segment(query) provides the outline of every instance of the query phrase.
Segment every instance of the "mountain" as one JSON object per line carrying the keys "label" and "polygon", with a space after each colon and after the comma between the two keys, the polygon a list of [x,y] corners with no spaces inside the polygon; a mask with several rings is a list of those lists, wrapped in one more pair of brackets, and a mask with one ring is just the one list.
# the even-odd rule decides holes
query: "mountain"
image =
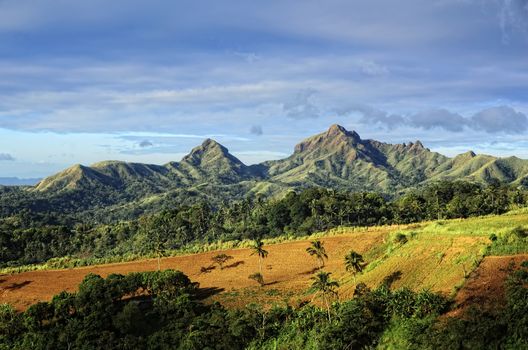
{"label": "mountain", "polygon": [[246,166],[238,159],[229,153],[228,149],[212,139],[206,139],[201,145],[195,148],[179,162],[171,162],[165,165],[174,176],[188,184],[194,184],[197,182],[213,182],[225,184],[232,184],[259,177],[255,167]]}
{"label": "mountain", "polygon": [[353,190],[367,190],[387,192],[393,192],[399,189],[415,185],[425,180],[443,163],[449,158],[424,148],[420,141],[414,143],[394,145],[371,140],[363,140],[355,131],[348,131],[340,125],[332,125],[327,131],[309,138],[296,145],[293,155],[285,159],[265,163],[268,167],[268,174],[276,180],[296,186],[319,186],[343,188]]}
{"label": "mountain", "polygon": [[[153,165],[112,161],[101,162],[89,166],[75,165],[59,173],[44,179],[34,186],[21,192],[20,197],[28,196],[38,199],[40,204],[49,201],[51,207],[72,212],[83,212],[103,209],[101,216],[105,217],[113,213],[119,218],[124,213],[129,216],[134,216],[141,212],[206,200],[214,204],[221,201],[241,198],[259,193],[270,196],[279,195],[291,189],[315,186],[356,191],[374,191],[391,194],[432,181],[462,179],[483,183],[498,181],[514,185],[528,186],[528,161],[513,157],[501,158],[469,152],[450,158],[430,150],[419,141],[401,144],[391,144],[362,138],[356,132],[347,130],[339,125],[332,125],[327,131],[305,139],[295,146],[293,154],[287,158],[249,166],[245,165],[218,142],[208,139],[194,149],[179,162],[170,162],[164,165]],[[11,203],[4,199],[0,192],[0,204],[10,207]]]}

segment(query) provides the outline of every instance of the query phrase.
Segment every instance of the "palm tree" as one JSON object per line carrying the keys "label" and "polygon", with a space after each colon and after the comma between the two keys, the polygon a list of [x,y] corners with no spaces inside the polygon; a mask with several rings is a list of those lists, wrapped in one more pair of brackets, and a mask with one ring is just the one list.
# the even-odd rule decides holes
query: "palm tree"
{"label": "palm tree", "polygon": [[268,251],[267,251],[263,248],[264,244],[261,239],[256,239],[254,245],[250,248],[254,251],[250,254],[253,255],[257,254],[259,258],[259,271],[262,276],[262,259],[266,258],[268,255]]}
{"label": "palm tree", "polygon": [[345,257],[345,267],[347,271],[352,272],[354,279],[354,284],[355,282],[355,278],[356,274],[362,272],[365,265],[363,256],[360,254],[354,251],[350,251]]}
{"label": "palm tree", "polygon": [[327,255],[324,247],[322,242],[318,240],[316,240],[311,242],[311,246],[306,249],[307,253],[311,255],[312,256],[316,257],[319,263],[319,268],[323,268],[325,266],[324,259],[328,259],[328,255]]}
{"label": "palm tree", "polygon": [[320,295],[322,298],[327,309],[328,317],[329,321],[331,321],[330,306],[329,300],[329,296],[337,296],[337,292],[336,290],[339,286],[338,282],[331,280],[329,272],[320,271],[316,276],[312,277],[313,282],[311,287],[311,291],[313,291],[317,294],[314,296]]}

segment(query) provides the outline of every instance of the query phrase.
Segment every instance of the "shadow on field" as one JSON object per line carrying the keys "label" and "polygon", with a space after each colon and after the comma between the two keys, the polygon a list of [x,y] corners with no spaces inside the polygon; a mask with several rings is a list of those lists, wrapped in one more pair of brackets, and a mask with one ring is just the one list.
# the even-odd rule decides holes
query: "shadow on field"
{"label": "shadow on field", "polygon": [[279,283],[278,281],[274,281],[272,282],[264,283],[264,286],[268,286],[273,285]]}
{"label": "shadow on field", "polygon": [[200,272],[200,274],[210,273],[212,271],[216,268],[215,266],[211,265],[206,267],[201,267]]}
{"label": "shadow on field", "polygon": [[223,288],[214,287],[210,287],[208,288],[199,288],[196,293],[197,298],[201,300],[206,299],[212,296],[220,293],[226,290]]}
{"label": "shadow on field", "polygon": [[227,265],[223,268],[234,268],[244,264],[246,262],[242,261],[237,261],[229,265]]}
{"label": "shadow on field", "polygon": [[385,277],[384,278],[382,282],[383,285],[390,289],[395,282],[401,279],[402,275],[402,271],[398,270]]}
{"label": "shadow on field", "polygon": [[13,283],[10,285],[3,288],[6,290],[17,290],[22,288],[26,286],[31,283],[33,282],[31,281],[27,281],[26,279],[26,281],[19,283]]}
{"label": "shadow on field", "polygon": [[315,267],[317,268],[314,268],[310,270],[303,272],[299,273],[299,275],[308,275],[313,274],[319,270],[319,267]]}

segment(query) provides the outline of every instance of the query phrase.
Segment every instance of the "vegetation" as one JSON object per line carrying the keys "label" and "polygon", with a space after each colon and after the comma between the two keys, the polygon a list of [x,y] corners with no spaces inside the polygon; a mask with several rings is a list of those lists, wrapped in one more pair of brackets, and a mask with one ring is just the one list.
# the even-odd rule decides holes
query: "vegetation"
{"label": "vegetation", "polygon": [[336,289],[339,287],[339,283],[337,281],[333,281],[330,277],[331,273],[322,271],[319,271],[316,276],[312,277],[313,281],[311,288],[311,291],[316,293],[316,297],[319,294],[322,298],[325,306],[327,310],[328,318],[329,322],[331,322],[330,299],[332,296],[337,297],[338,294]]}
{"label": "vegetation", "polygon": [[319,269],[323,268],[325,264],[324,260],[329,258],[327,254],[323,244],[320,240],[314,240],[316,241],[312,241],[310,246],[306,250],[309,255],[314,256],[317,260],[319,264]]}
{"label": "vegetation", "polygon": [[258,283],[261,287],[265,285],[264,279],[262,274],[258,272],[256,273],[254,273],[248,276],[249,279],[253,280]]}
{"label": "vegetation", "polygon": [[354,281],[357,273],[361,273],[362,272],[365,265],[364,259],[362,255],[354,251],[350,251],[345,257],[345,265],[346,271],[347,271],[351,272],[354,277]]}
{"label": "vegetation", "polygon": [[[306,189],[299,193],[291,192],[281,199],[264,201],[261,197],[225,204],[216,208],[204,202],[188,206],[180,206],[152,215],[145,215],[136,220],[108,224],[69,221],[65,218],[25,211],[0,219],[0,267],[16,266],[41,263],[51,260],[50,267],[59,262],[67,265],[67,261],[85,262],[94,261],[115,261],[152,255],[160,260],[167,253],[193,245],[203,246],[214,242],[237,241],[286,236],[302,236],[343,225],[350,226],[366,226],[390,224],[403,224],[438,219],[461,218],[506,212],[526,204],[528,196],[524,190],[505,186],[484,186],[461,182],[444,182],[432,184],[408,193],[390,202],[379,194],[329,191],[319,188]],[[500,239],[495,245],[503,245],[504,241]],[[497,232],[487,231],[486,237]]]}
{"label": "vegetation", "polygon": [[[468,153],[451,159],[430,151],[419,144],[390,145],[363,139],[339,126],[332,126],[327,132],[300,142],[291,158],[247,167],[215,141],[208,140],[179,162],[157,166],[106,161],[89,167],[77,165],[45,180],[33,188],[0,187],[0,267],[7,268],[46,262],[48,267],[71,267],[80,264],[150,256],[156,258],[158,271],[106,277],[87,275],[76,293],[61,292],[49,302],[38,303],[20,314],[5,304],[0,307],[0,349],[72,349],[76,348],[161,349],[356,349],[433,349],[528,348],[528,262],[512,274],[506,285],[506,301],[502,309],[492,311],[475,308],[455,319],[444,314],[450,307],[447,297],[431,292],[429,287],[447,294],[457,288],[486,254],[515,254],[528,252],[528,227],[525,214],[521,221],[515,213],[488,217],[524,207],[528,202],[526,162],[515,158],[500,159]],[[384,242],[368,250],[350,251],[345,256],[345,269],[354,276],[354,298],[340,302],[337,297],[340,284],[322,269],[328,256],[322,241],[314,237],[306,252],[317,259],[320,271],[312,278],[311,292],[320,299],[325,309],[303,302],[265,308],[256,304],[230,311],[217,303],[205,303],[201,300],[219,291],[200,288],[181,272],[162,269],[162,258],[175,251],[251,242],[252,255],[258,256],[259,271],[247,277],[259,284],[266,293],[280,293],[266,288],[262,265],[268,254],[263,239],[289,239],[343,226],[362,227],[393,224],[407,224],[390,232]],[[224,253],[211,258],[222,270],[232,257]],[[343,286],[348,282],[344,275],[334,274]],[[208,274],[214,265],[199,270]],[[452,178],[471,180],[450,182]],[[463,220],[480,215],[479,220]]]}
{"label": "vegetation", "polygon": [[221,270],[223,270],[224,266],[225,263],[230,260],[233,259],[233,256],[230,256],[224,253],[220,254],[219,254],[212,257],[212,261],[217,264],[218,264]]}
{"label": "vegetation", "polygon": [[[67,225],[76,222],[105,223],[136,219],[143,214],[149,214],[204,202],[216,208],[225,203],[259,195],[275,199],[290,191],[300,191],[311,186],[345,192],[374,192],[393,197],[411,188],[423,186],[436,181],[466,180],[483,185],[507,184],[515,188],[526,188],[528,176],[527,161],[513,157],[501,159],[469,152],[451,159],[425,148],[420,142],[393,145],[371,140],[362,140],[357,133],[348,131],[335,124],[327,131],[304,140],[295,147],[295,151],[289,158],[247,166],[230,154],[226,148],[212,140],[206,140],[178,162],[171,162],[162,166],[111,161],[97,163],[90,166],[75,165],[42,181],[36,187],[0,187],[0,217],[8,217],[23,212],[32,217],[46,217]],[[502,197],[487,196],[486,200],[473,195],[461,196],[445,208],[440,208],[445,198],[433,193],[438,201],[434,219],[447,218],[446,211],[453,213],[458,217],[472,215],[469,211],[484,210],[491,206],[500,211]],[[398,221],[413,220],[416,215],[423,215],[421,198],[408,197],[399,204],[410,209],[398,211]],[[334,211],[338,225],[344,225],[352,213],[347,209],[331,204],[325,211]],[[312,223],[317,231],[324,222],[315,212]],[[316,205],[310,210],[321,211]],[[468,208],[468,200],[474,208]]]}
{"label": "vegetation", "polygon": [[268,256],[268,251],[265,250],[263,241],[259,239],[258,239],[254,241],[254,245],[251,247],[253,251],[250,255],[257,255],[259,260],[259,273],[262,278],[262,272],[262,260]]}
{"label": "vegetation", "polygon": [[528,228],[523,226],[517,226],[510,230],[497,235],[493,232],[490,236],[491,244],[488,251],[488,254],[493,255],[506,255],[523,253],[528,251]]}

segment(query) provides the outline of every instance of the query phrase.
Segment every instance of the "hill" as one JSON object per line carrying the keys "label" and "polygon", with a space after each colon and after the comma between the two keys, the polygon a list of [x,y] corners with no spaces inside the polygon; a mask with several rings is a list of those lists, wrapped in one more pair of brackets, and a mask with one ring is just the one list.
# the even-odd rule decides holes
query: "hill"
{"label": "hill", "polygon": [[327,131],[308,138],[296,145],[292,155],[284,159],[248,166],[229,153],[228,149],[209,138],[178,162],[170,162],[164,165],[153,165],[112,161],[100,162],[90,166],[76,165],[41,181],[36,185],[27,189],[0,191],[0,203],[6,213],[27,209],[68,213],[94,213],[103,210],[105,215],[110,212],[118,218],[135,217],[142,212],[205,200],[214,205],[227,200],[240,199],[250,195],[279,196],[289,190],[317,186],[339,190],[372,191],[392,195],[413,187],[440,180],[466,180],[482,183],[498,182],[524,187],[528,186],[528,161],[514,157],[498,158],[487,155],[477,155],[471,151],[452,158],[431,151],[419,141],[401,144],[389,144],[374,140],[364,140],[355,131],[349,131],[338,125],[332,125]]}

